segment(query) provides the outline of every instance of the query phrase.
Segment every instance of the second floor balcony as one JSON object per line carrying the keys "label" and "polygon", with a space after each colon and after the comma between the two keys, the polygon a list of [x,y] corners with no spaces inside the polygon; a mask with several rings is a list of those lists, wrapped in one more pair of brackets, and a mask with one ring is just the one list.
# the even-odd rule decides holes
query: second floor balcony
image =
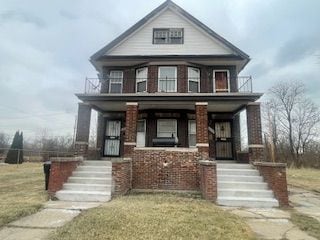
{"label": "second floor balcony", "polygon": [[131,93],[191,93],[238,93],[252,93],[252,77],[248,76],[226,77],[222,78],[214,77],[210,79],[208,78],[186,78],[182,77],[174,78],[133,78],[121,76],[104,78],[86,78],[85,83],[85,94],[104,94],[108,93],[112,94]]}

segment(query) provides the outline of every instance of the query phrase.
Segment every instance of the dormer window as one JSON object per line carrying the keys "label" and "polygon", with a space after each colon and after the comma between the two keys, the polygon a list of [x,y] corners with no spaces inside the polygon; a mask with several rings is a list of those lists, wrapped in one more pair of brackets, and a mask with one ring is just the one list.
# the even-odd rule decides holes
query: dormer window
{"label": "dormer window", "polygon": [[183,28],[156,28],[154,29],[153,30],[153,44],[183,44]]}

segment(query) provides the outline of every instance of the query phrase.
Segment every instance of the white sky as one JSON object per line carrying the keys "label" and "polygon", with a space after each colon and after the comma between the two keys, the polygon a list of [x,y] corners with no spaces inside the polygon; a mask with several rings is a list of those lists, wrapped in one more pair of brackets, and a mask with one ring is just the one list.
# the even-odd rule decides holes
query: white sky
{"label": "white sky", "polygon": [[[97,0],[93,1],[85,0],[70,1],[60,0],[51,1],[35,0],[1,0],[0,5],[0,130],[12,135],[17,130],[23,130],[26,138],[38,135],[46,128],[51,135],[58,136],[68,134],[72,135],[78,100],[73,93],[83,92],[85,76],[96,77],[96,72],[88,60],[90,56],[131,26],[163,2],[159,0],[146,1],[142,0]],[[298,80],[306,83],[308,93],[320,106],[320,13],[320,0],[264,0],[220,0],[175,0],[177,4],[248,54],[253,58],[241,75],[252,75],[254,79],[254,91],[266,92],[271,85],[280,80]]]}

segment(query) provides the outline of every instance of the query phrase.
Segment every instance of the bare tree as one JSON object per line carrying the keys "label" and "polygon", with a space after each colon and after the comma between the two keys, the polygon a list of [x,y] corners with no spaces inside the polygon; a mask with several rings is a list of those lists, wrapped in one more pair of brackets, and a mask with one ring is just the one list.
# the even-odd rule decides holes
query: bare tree
{"label": "bare tree", "polygon": [[8,134],[1,132],[0,131],[0,154],[4,152],[4,150],[1,150],[1,148],[8,148],[10,144],[10,138]]}
{"label": "bare tree", "polygon": [[272,132],[277,137],[272,140],[276,146],[281,139],[283,147],[284,142],[288,143],[290,154],[294,161],[297,167],[301,167],[301,156],[304,152],[309,142],[319,134],[315,131],[320,122],[320,112],[318,107],[309,99],[305,96],[305,88],[303,84],[296,82],[281,82],[270,88],[270,94],[269,109],[271,109],[269,115],[272,119],[271,122],[274,124]]}

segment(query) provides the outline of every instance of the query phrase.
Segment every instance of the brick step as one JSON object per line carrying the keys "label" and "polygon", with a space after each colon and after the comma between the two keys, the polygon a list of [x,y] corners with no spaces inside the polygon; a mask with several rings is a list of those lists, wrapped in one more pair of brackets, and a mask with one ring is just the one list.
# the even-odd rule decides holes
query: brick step
{"label": "brick step", "polygon": [[255,169],[222,169],[218,168],[217,170],[217,174],[220,175],[231,175],[248,176],[260,176],[259,171]]}
{"label": "brick step", "polygon": [[217,201],[218,205],[237,207],[259,208],[264,208],[279,207],[279,204],[277,200],[273,198],[263,198],[235,197],[222,197],[218,196]]}

